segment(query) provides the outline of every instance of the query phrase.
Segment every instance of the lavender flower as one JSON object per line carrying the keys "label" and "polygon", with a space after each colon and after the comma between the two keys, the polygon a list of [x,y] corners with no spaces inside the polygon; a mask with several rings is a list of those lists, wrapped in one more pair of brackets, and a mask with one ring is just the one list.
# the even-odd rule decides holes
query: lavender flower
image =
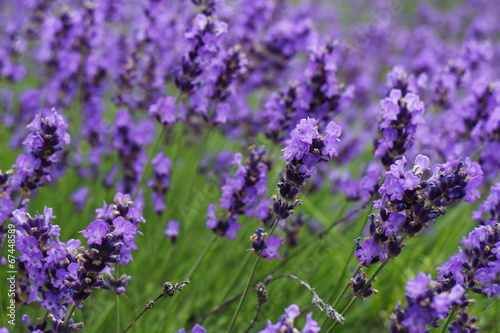
{"label": "lavender flower", "polygon": [[306,318],[306,322],[304,326],[300,331],[294,327],[294,319],[300,316],[300,308],[296,305],[292,305],[284,309],[286,314],[286,315],[281,316],[280,320],[276,324],[272,324],[271,320],[267,320],[266,328],[258,332],[261,333],[272,333],[287,332],[316,333],[320,331],[320,328],[317,323],[312,317],[312,312],[308,314]]}
{"label": "lavender flower", "polygon": [[439,274],[433,281],[430,276],[420,273],[416,279],[408,281],[406,289],[407,293],[405,297],[407,301],[407,305],[405,309],[398,305],[395,312],[392,316],[393,323],[391,327],[391,332],[415,332],[426,331],[426,326],[439,327],[437,320],[445,318],[452,309],[458,309],[458,313],[455,319],[448,328],[452,332],[475,332],[479,330],[473,325],[477,319],[468,317],[467,306],[474,302],[467,298],[466,291],[485,294],[488,298],[496,297],[500,267],[500,224],[495,225],[482,226],[471,231],[467,237],[462,240],[462,248],[446,262],[438,268]]}
{"label": "lavender flower", "polygon": [[60,229],[57,225],[53,225],[50,220],[54,218],[51,208],[45,207],[43,215],[37,214],[34,219],[28,214],[19,210],[14,210],[12,220],[16,224],[18,231],[16,246],[20,254],[18,261],[21,273],[19,277],[21,289],[21,293],[26,295],[19,298],[26,297],[26,303],[38,302],[48,311],[58,313],[62,306],[71,302],[71,293],[64,283],[66,275],[70,272],[76,261],[77,250],[80,246],[80,240],[71,240],[65,243],[59,241],[59,235]]}
{"label": "lavender flower", "polygon": [[356,276],[349,281],[351,285],[353,293],[362,300],[365,300],[365,298],[378,293],[378,290],[372,288],[372,283],[366,285],[367,280],[367,276],[365,271],[361,269],[356,275]]}
{"label": "lavender flower", "polygon": [[283,239],[278,237],[270,236],[265,242],[265,246],[266,246],[262,251],[262,256],[267,258],[266,259],[270,262],[273,258],[277,259],[280,259],[280,255],[279,255],[278,251],[281,246],[283,242]]}
{"label": "lavender flower", "polygon": [[[497,183],[490,188],[490,193],[486,200],[481,204],[479,205],[478,210],[473,212],[473,218],[477,220],[480,225],[490,225],[492,226],[500,221],[500,183]],[[484,218],[485,214],[487,214],[488,218]]]}
{"label": "lavender flower", "polygon": [[274,213],[277,219],[282,220],[286,219],[292,214],[295,207],[300,204],[297,197],[306,180],[317,172],[317,164],[323,161],[328,161],[338,154],[338,147],[339,137],[342,131],[341,127],[332,120],[327,126],[325,136],[321,137],[318,132],[317,128],[318,120],[310,118],[300,120],[300,122],[292,132],[286,147],[282,150],[285,163],[285,175],[278,184],[279,190],[279,198],[275,198],[274,209]]}
{"label": "lavender flower", "polygon": [[175,124],[179,120],[185,120],[185,115],[186,111],[184,106],[182,104],[177,108],[175,104],[176,98],[170,96],[164,97],[166,98],[160,97],[156,103],[151,105],[149,109],[149,115],[154,117],[164,126],[171,126]]}
{"label": "lavender flower", "polygon": [[113,147],[118,153],[119,158],[122,165],[123,173],[123,177],[118,187],[121,192],[128,193],[133,193],[140,179],[147,161],[147,154],[143,148],[152,143],[154,139],[155,127],[151,120],[146,119],[137,123],[134,122],[131,114],[125,110],[119,110],[116,115],[115,129],[113,135]]}
{"label": "lavender flower", "polygon": [[218,206],[212,204],[208,206],[207,221],[206,226],[218,234],[233,239],[236,237],[236,232],[241,227],[237,222],[238,217],[244,214],[249,217],[258,217],[262,220],[266,220],[269,213],[269,211],[266,207],[271,203],[267,200],[262,198],[267,192],[267,174],[269,167],[264,158],[266,152],[265,147],[257,151],[253,145],[250,149],[250,153],[248,161],[243,164],[241,154],[235,154],[233,162],[237,167],[236,171],[233,178],[227,178],[224,186],[222,186],[222,196],[220,200],[220,207],[225,210],[225,214],[221,219],[214,216]]}
{"label": "lavender flower", "polygon": [[424,105],[416,94],[409,92],[403,96],[401,90],[393,89],[385,99],[380,102],[381,110],[381,120],[379,124],[379,137],[375,142],[375,157],[380,159],[386,168],[393,164],[395,160],[402,157],[413,146],[417,125],[425,123],[423,117]]}
{"label": "lavender flower", "polygon": [[167,228],[165,229],[164,234],[168,236],[172,241],[173,242],[175,242],[177,237],[179,234],[180,224],[178,221],[170,220],[167,224]]}
{"label": "lavender flower", "polygon": [[17,158],[16,163],[12,166],[18,169],[12,177],[10,183],[11,190],[21,189],[24,196],[28,196],[31,191],[44,184],[51,181],[51,166],[60,162],[58,159],[59,155],[58,152],[62,150],[63,145],[67,145],[70,141],[70,137],[67,131],[67,125],[62,116],[55,111],[55,109],[46,110],[35,116],[33,121],[26,127],[32,132],[23,143],[27,152]]}
{"label": "lavender flower", "polygon": [[75,205],[78,211],[82,211],[89,196],[89,190],[88,186],[84,186],[80,187],[71,194],[70,199]]}
{"label": "lavender flower", "polygon": [[437,217],[446,213],[445,207],[452,201],[463,199],[471,204],[479,195],[478,189],[483,179],[481,169],[477,163],[466,158],[465,162],[455,161],[435,165],[433,176],[426,181],[421,180],[425,170],[429,169],[429,160],[426,156],[418,155],[415,160],[415,165],[410,171],[405,168],[407,162],[405,157],[395,162],[386,173],[385,179],[379,190],[382,198],[374,202],[374,207],[381,210],[378,215],[371,215],[369,229],[371,236],[361,244],[358,239],[355,252],[355,256],[363,265],[368,266],[376,262],[399,256],[405,246],[404,239],[408,237],[414,237],[424,228],[430,227],[430,222],[435,222]]}

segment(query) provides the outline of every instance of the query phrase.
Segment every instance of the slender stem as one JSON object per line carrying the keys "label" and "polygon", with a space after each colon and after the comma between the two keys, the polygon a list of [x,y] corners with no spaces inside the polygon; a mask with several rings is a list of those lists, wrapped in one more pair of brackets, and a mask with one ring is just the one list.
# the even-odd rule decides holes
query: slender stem
{"label": "slender stem", "polygon": [[208,252],[211,247],[214,243],[217,238],[217,234],[213,233],[212,237],[206,245],[199,256],[198,257],[196,262],[195,263],[191,268],[187,274],[187,278],[190,279],[197,269]]}
{"label": "slender stem", "polygon": [[345,284],[342,290],[332,306],[334,308],[338,305],[348,289],[350,285],[350,281],[353,277],[354,278],[361,268],[362,267],[361,264],[358,264],[349,278]]}
{"label": "slender stem", "polygon": [[[361,236],[365,227],[368,216],[369,216],[373,206],[373,201],[369,208],[366,211],[366,212],[360,220],[359,225],[360,225],[360,229],[357,235]],[[333,289],[331,294],[329,298],[332,298],[335,290],[338,290],[342,276],[344,276],[345,273],[349,264],[349,260],[354,252],[356,248],[356,244],[353,244],[351,255],[347,259],[344,266],[341,277],[337,283],[336,287]],[[349,288],[349,283],[350,279],[355,277],[361,267],[362,266],[358,264],[354,270],[354,272],[349,279],[344,287],[346,290],[348,286]],[[335,301],[334,308],[338,305],[343,296],[344,296],[345,290],[339,296]]]}
{"label": "slender stem", "polygon": [[[389,261],[388,257],[377,269],[375,272],[365,284],[365,287],[363,288],[355,295],[344,309],[341,314],[341,315],[345,317],[345,315],[349,309],[359,297],[369,286],[374,280],[378,274],[379,274]],[[334,322],[326,333],[330,333],[334,328],[338,322]]]}
{"label": "slender stem", "polygon": [[[317,235],[288,256],[283,259],[277,266],[269,271],[258,280],[261,280],[267,276],[272,274],[283,267],[295,257],[308,247],[313,244],[318,244],[317,240],[325,236],[328,232],[332,230],[334,225],[336,225],[349,219],[354,215],[358,213],[367,206],[364,204],[359,207],[353,211],[339,219],[333,221],[331,225],[318,234]],[[198,322],[202,323],[208,319],[211,316],[216,313],[217,313],[227,306],[231,304],[240,297],[243,295],[243,291],[220,304],[215,308],[211,310],[202,317]]]}
{"label": "slender stem", "polygon": [[185,285],[189,284],[191,280],[187,279],[187,280],[183,282],[177,283],[173,285],[169,282],[165,282],[163,285],[163,291],[152,300],[147,302],[146,306],[140,312],[123,332],[126,333],[140,318],[146,311],[153,308],[157,300],[166,295],[173,296],[178,292],[182,291]]}
{"label": "slender stem", "polygon": [[[346,308],[342,311],[341,315],[344,316],[347,311],[353,304],[357,298],[358,297],[353,297],[349,303],[347,304]],[[337,325],[337,321],[334,321],[326,333],[328,333],[332,332],[336,325]]]}
{"label": "slender stem", "polygon": [[235,326],[236,319],[240,311],[245,299],[251,284],[254,275],[258,265],[260,261],[260,257],[258,256],[257,255],[255,262],[248,279],[246,285],[235,312],[233,315],[228,331],[228,333],[234,332],[233,330],[234,324]]}
{"label": "slender stem", "polygon": [[[237,316],[238,316],[247,294],[258,265],[260,261],[260,256],[258,255],[255,261],[254,265],[252,269],[249,277],[247,281],[246,286],[240,299],[240,301],[234,314],[231,321],[228,331],[229,333],[233,332],[233,328],[235,324]],[[275,218],[270,232],[269,237],[273,234],[278,224],[279,220]]]}
{"label": "slender stem", "polygon": [[69,324],[70,319],[75,309],[76,308],[75,303],[71,303],[71,304],[66,313],[66,317],[63,326],[64,327],[63,331],[67,331],[66,330]]}
{"label": "slender stem", "polygon": [[[115,304],[116,328],[116,332],[119,333],[120,331],[120,315],[119,302],[118,295],[115,290],[114,294]],[[115,267],[115,273],[114,271],[115,278],[114,276],[115,284],[118,279],[118,264],[116,264]]]}
{"label": "slender stem", "polygon": [[[198,268],[202,261],[217,238],[217,234],[213,233],[211,238],[207,243],[202,251],[198,257],[195,263],[190,269],[187,274],[187,279],[191,279],[193,275]],[[171,301],[165,310],[164,313],[165,318],[168,317],[168,316],[174,305],[177,299],[174,299],[172,302]]]}
{"label": "slender stem", "polygon": [[447,332],[446,331],[446,329],[448,326],[456,311],[456,307],[453,307],[452,310],[448,316],[446,320],[446,321],[442,327],[441,333]]}

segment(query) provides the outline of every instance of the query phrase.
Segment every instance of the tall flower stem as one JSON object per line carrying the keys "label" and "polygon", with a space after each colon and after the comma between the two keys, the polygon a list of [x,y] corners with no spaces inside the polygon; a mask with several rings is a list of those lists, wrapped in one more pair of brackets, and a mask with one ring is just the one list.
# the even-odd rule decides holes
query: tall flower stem
{"label": "tall flower stem", "polygon": [[446,322],[443,324],[442,329],[440,332],[442,333],[446,332],[446,330],[448,326],[456,311],[456,307],[453,307],[452,311],[451,311],[447,317]]}
{"label": "tall flower stem", "polygon": [[[359,291],[351,300],[343,310],[341,314],[341,315],[345,317],[346,313],[363,292],[365,291],[374,280],[377,276],[382,270],[389,262],[389,258],[387,258],[377,269],[367,282],[365,283],[365,287],[360,290]],[[332,332],[337,323],[338,322],[334,322],[330,327],[326,333],[328,333]]]}
{"label": "tall flower stem", "polygon": [[[334,309],[338,305],[348,288],[350,280],[356,276],[360,269],[362,265],[358,264],[349,278],[345,284],[342,290],[332,306]],[[360,229],[357,235],[362,235],[366,222],[371,211],[373,206],[373,202],[368,208],[359,221]],[[345,262],[340,278],[344,276],[348,268],[351,256]],[[334,292],[340,288],[341,279],[339,279],[335,287],[328,298],[329,299],[333,298]],[[322,327],[326,326],[327,322],[328,322],[328,318],[326,318],[322,326]],[[356,245],[354,243],[352,250],[350,253],[354,253]]]}
{"label": "tall flower stem", "polygon": [[64,329],[63,329],[65,332],[69,324],[69,322],[73,313],[75,309],[76,308],[75,303],[71,303],[71,304],[66,312],[66,317],[63,325]]}
{"label": "tall flower stem", "polygon": [[[258,256],[257,257],[248,279],[246,285],[235,312],[233,315],[229,328],[227,332],[229,333],[233,332],[233,330],[235,323],[243,304],[248,293],[249,288],[251,284],[252,280],[257,268],[261,258],[262,257]],[[269,234],[269,237],[273,234],[279,222],[277,218],[275,218],[271,230]]]}
{"label": "tall flower stem", "polygon": [[[216,238],[217,240],[217,235],[213,234],[211,238],[207,243],[202,251],[199,256],[198,256],[196,261],[190,269],[187,274],[187,279],[190,280],[198,268],[211,247],[215,242]],[[167,307],[164,312],[164,316],[167,318],[176,301],[176,299],[172,300]]]}
{"label": "tall flower stem", "polygon": [[[314,244],[318,245],[318,240],[325,236],[328,232],[332,230],[334,226],[351,218],[367,206],[362,205],[353,211],[336,220],[332,221],[331,225],[327,228],[322,231],[309,241],[301,246],[301,247],[286,257],[275,267],[262,276],[259,280],[261,280],[267,276],[274,273],[283,267],[288,263],[295,257],[301,253],[310,246]],[[241,293],[231,297],[204,315],[198,322],[203,323],[210,317],[232,303],[240,297],[243,293],[242,291]]]}
{"label": "tall flower stem", "polygon": [[338,305],[348,289],[350,285],[350,281],[353,277],[354,278],[361,268],[362,267],[361,264],[358,264],[349,278],[342,289],[339,295],[332,306],[334,308]]}
{"label": "tall flower stem", "polygon": [[[115,290],[114,296],[115,304],[115,313],[116,319],[115,317],[116,323],[116,332],[119,333],[120,331],[120,313],[119,304],[118,295]],[[115,281],[118,281],[118,264],[116,264],[115,267]]]}

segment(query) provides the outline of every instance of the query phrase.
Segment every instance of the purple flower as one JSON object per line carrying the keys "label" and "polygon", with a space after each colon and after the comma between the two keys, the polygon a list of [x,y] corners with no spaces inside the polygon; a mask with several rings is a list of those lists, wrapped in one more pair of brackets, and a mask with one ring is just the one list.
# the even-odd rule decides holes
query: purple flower
{"label": "purple flower", "polygon": [[199,324],[195,324],[195,325],[192,329],[192,333],[206,333],[207,331]]}
{"label": "purple flower", "polygon": [[102,220],[96,220],[88,225],[86,229],[82,232],[83,236],[88,239],[88,245],[95,244],[101,245],[103,240],[106,236],[110,230],[109,225],[109,224]]}
{"label": "purple flower", "polygon": [[157,102],[151,105],[149,109],[149,115],[155,117],[162,125],[166,126],[170,126],[176,123],[178,119],[176,112],[175,98],[171,96],[168,96],[164,98],[159,98]]}
{"label": "purple flower", "polygon": [[285,309],[285,315],[282,315],[280,319],[277,323],[273,325],[271,321],[267,320],[265,329],[259,331],[259,333],[272,333],[289,332],[312,333],[316,333],[320,331],[320,328],[317,323],[312,317],[312,312],[308,314],[307,313],[306,322],[302,330],[299,331],[294,325],[295,318],[299,317],[301,313],[299,307],[293,304],[286,308]]}
{"label": "purple flower", "polygon": [[[237,236],[236,232],[241,228],[240,224],[236,223],[238,217],[244,214],[249,218],[257,216],[267,219],[269,212],[266,201],[261,198],[267,193],[267,181],[268,165],[264,158],[266,152],[265,147],[257,151],[253,145],[250,149],[250,153],[247,161],[243,162],[243,156],[239,153],[235,154],[233,160],[233,164],[236,165],[236,170],[233,176],[226,178],[225,183],[222,187],[222,196],[220,199],[220,207],[226,210],[219,220],[215,217],[216,205],[210,204],[208,209],[206,226],[218,234],[234,240]],[[261,209],[261,212],[257,212],[256,209]]]}
{"label": "purple flower", "polygon": [[168,236],[174,243],[179,233],[180,225],[181,224],[177,221],[171,220],[167,222],[167,228],[165,229],[164,234]]}
{"label": "purple flower", "polygon": [[355,255],[358,261],[360,261],[363,265],[367,266],[372,264],[379,260],[381,249],[379,245],[371,238],[367,238],[363,243],[360,248],[355,251]]}
{"label": "purple flower", "polygon": [[410,280],[408,281],[405,289],[409,294],[412,298],[417,299],[424,295],[431,280],[431,279],[430,275],[426,275],[422,272],[417,275],[417,276],[414,280]]}
{"label": "purple flower", "polygon": [[81,187],[80,187],[71,194],[70,199],[75,205],[78,211],[82,211],[88,198],[89,194],[89,190],[88,186],[83,186]]}
{"label": "purple flower", "polygon": [[382,224],[382,228],[386,229],[385,234],[387,236],[397,236],[399,232],[399,228],[403,226],[403,225],[406,221],[406,216],[403,215],[396,212],[394,212],[390,214],[389,215],[388,221],[387,221]]}
{"label": "purple flower", "polygon": [[281,246],[283,242],[283,239],[278,237],[270,236],[265,242],[266,247],[262,251],[262,256],[267,258],[266,259],[270,262],[273,258],[277,259],[280,259],[280,255],[279,255],[278,251]]}

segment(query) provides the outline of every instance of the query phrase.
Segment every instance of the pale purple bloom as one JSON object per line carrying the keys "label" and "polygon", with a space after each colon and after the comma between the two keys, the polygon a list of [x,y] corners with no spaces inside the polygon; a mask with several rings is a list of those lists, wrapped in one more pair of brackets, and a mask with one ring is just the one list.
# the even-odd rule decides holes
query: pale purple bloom
{"label": "pale purple bloom", "polygon": [[168,236],[172,241],[175,241],[176,238],[179,234],[180,224],[178,221],[170,220],[167,224],[167,228],[165,229],[164,234]]}
{"label": "pale purple bloom", "polygon": [[88,245],[95,244],[101,245],[103,240],[106,236],[110,230],[109,225],[109,224],[104,221],[99,219],[89,224],[86,229],[82,232],[83,236],[88,239]]}
{"label": "pale purple bloom", "polygon": [[266,246],[262,252],[262,256],[267,258],[266,259],[270,262],[273,258],[277,259],[280,259],[280,255],[279,255],[278,251],[281,246],[283,242],[283,239],[278,237],[270,236],[265,242]]}
{"label": "pale purple bloom", "polygon": [[89,196],[89,190],[88,186],[82,186],[77,189],[71,194],[70,199],[75,205],[78,211],[82,211]]}

